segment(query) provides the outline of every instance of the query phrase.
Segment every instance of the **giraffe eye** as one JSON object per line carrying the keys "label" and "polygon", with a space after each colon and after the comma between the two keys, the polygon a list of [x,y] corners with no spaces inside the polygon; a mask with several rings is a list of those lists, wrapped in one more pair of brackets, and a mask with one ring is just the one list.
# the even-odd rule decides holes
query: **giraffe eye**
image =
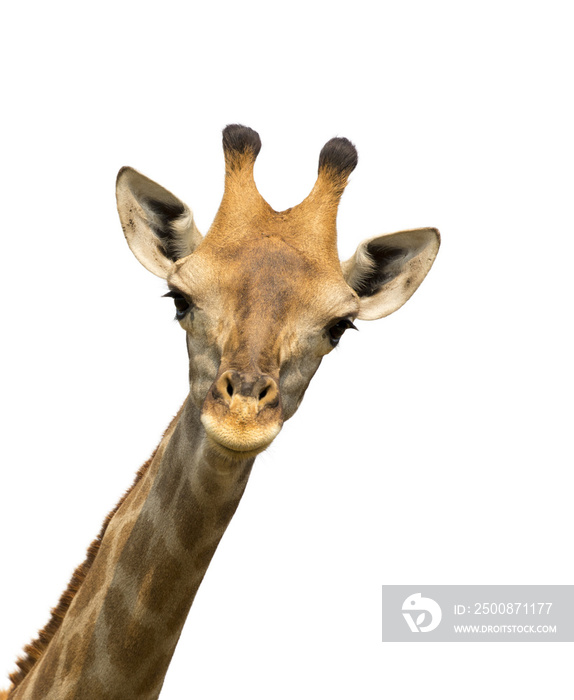
{"label": "giraffe eye", "polygon": [[163,296],[172,298],[176,309],[175,320],[182,320],[191,307],[191,303],[179,292],[175,290],[171,290]]}
{"label": "giraffe eye", "polygon": [[352,328],[356,330],[356,328],[352,322],[348,319],[342,319],[329,328],[328,331],[330,342],[333,347],[337,346],[342,336],[347,329]]}

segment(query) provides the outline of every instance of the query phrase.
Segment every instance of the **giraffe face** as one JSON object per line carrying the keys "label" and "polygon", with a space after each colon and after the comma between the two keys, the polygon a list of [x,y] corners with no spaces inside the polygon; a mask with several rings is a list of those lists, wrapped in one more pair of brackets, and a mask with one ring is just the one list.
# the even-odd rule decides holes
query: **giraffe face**
{"label": "giraffe face", "polygon": [[320,153],[318,179],[311,193],[301,204],[283,212],[275,212],[259,194],[253,178],[253,166],[261,145],[257,133],[237,124],[224,129],[223,140],[226,169],[224,197],[208,234],[203,238],[195,226],[190,209],[174,195],[131,168],[122,168],[117,179],[118,210],[126,238],[137,259],[148,269],[166,280],[176,308],[176,317],[186,332],[189,357],[190,398],[197,406],[209,444],[227,459],[252,457],[266,448],[280,431],[283,422],[294,414],[323,356],[330,352],[356,318],[370,320],[391,314],[410,297],[427,274],[438,252],[439,238],[436,229],[420,229],[376,237],[362,242],[351,259],[340,263],[336,243],[336,216],[338,203],[357,158],[355,147],[345,139],[331,139]]}
{"label": "giraffe face", "polygon": [[190,361],[189,376],[191,397],[201,411],[201,419],[208,436],[227,456],[253,454],[265,449],[279,432],[284,421],[294,414],[322,358],[335,347],[344,331],[351,326],[360,309],[357,294],[346,284],[339,267],[324,269],[302,251],[295,248],[278,235],[266,235],[258,232],[222,250],[217,244],[217,238],[207,236],[195,252],[176,263],[167,280],[176,305],[176,315],[186,334]]}

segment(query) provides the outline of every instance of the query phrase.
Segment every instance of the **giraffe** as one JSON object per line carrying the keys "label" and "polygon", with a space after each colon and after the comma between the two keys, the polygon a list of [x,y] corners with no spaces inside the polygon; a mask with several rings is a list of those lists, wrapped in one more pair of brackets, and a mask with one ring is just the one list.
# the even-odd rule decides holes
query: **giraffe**
{"label": "giraffe", "polygon": [[200,235],[189,207],[157,183],[128,166],[119,171],[116,187],[118,210],[126,240],[135,257],[149,271],[166,280],[177,320],[185,331],[189,360],[189,394],[149,460],[141,467],[132,486],[109,515],[40,634],[25,648],[6,692],[0,694],[0,700],[150,700],[158,698],[172,656],[198,587],[244,492],[256,456],[267,448],[300,404],[309,383],[321,362],[356,320],[373,320],[389,315],[405,303],[425,278],[439,250],[440,238],[437,229],[425,228],[381,235],[362,241],[351,259],[341,262],[337,254],[336,219],[339,201],[358,159],[355,147],[345,138],[330,139],[320,153],[317,180],[308,197],[295,207],[281,212],[274,211],[258,192],[252,171],[261,146],[259,135],[248,127],[232,124],[224,129],[225,186],[222,201],[206,237]]}

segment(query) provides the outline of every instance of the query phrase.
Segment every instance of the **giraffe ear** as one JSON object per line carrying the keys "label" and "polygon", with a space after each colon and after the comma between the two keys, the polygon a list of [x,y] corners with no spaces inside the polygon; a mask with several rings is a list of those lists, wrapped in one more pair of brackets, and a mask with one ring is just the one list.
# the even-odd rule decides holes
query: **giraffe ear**
{"label": "giraffe ear", "polygon": [[342,270],[346,281],[355,291],[360,299],[359,319],[372,320],[384,317],[392,313],[402,306],[413,294],[426,276],[436,257],[440,244],[440,236],[438,230],[433,228],[423,228],[379,236],[363,241],[350,259],[342,263]]}
{"label": "giraffe ear", "polygon": [[174,261],[191,254],[203,238],[195,225],[192,212],[186,205],[170,192],[132,168],[124,167],[119,171],[116,186],[117,206],[124,234],[130,248],[138,260],[151,272],[165,279]]}

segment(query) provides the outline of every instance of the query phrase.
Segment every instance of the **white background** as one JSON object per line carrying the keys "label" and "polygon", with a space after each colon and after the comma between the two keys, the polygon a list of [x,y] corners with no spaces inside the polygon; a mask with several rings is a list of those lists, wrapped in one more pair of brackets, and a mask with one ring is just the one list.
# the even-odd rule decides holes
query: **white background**
{"label": "white background", "polygon": [[2,284],[0,524],[0,671],[11,671],[16,654],[43,623],[87,546],[186,396],[185,341],[161,282],[139,265],[124,242],[115,208],[115,172],[126,163],[141,170],[189,202],[204,233],[217,209],[223,189],[222,126],[238,121],[258,130],[264,144],[256,166],[257,186],[276,210],[302,201],[313,185],[320,148],[333,135],[347,136],[358,146],[359,160],[339,212],[340,252],[345,259],[365,236],[426,225],[440,228],[444,242],[433,270],[411,301],[395,315],[348,333],[337,351],[325,359],[299,412],[257,463],[245,496],[204,580],[165,682],[162,700],[249,698],[572,698],[572,644],[384,644],[379,641],[381,584],[573,583],[572,532],[572,211],[573,175],[572,36],[568,2],[317,2],[263,3],[120,2],[77,3],[56,1],[7,4],[0,24],[2,61]]}

